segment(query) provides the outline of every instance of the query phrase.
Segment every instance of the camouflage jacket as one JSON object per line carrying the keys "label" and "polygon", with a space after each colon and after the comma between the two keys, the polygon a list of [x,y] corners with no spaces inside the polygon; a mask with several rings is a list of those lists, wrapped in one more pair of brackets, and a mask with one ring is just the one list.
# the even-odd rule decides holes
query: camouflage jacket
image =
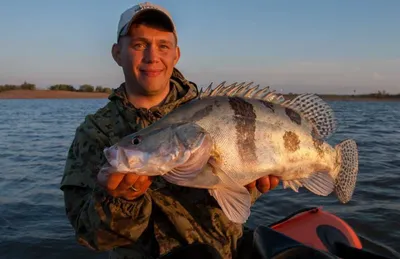
{"label": "camouflage jacket", "polygon": [[[67,157],[64,174],[61,183],[61,189],[64,193],[64,197],[67,216],[76,233],[76,237],[79,243],[97,251],[110,251],[110,258],[155,258],[166,253],[179,246],[196,242],[210,244],[218,250],[223,258],[233,258],[239,241],[243,234],[243,226],[229,221],[223,213],[214,199],[208,194],[207,190],[181,187],[167,183],[161,178],[156,179],[144,195],[134,201],[129,201],[108,195],[96,182],[96,175],[105,161],[102,150],[107,146],[112,145],[123,137],[151,124],[178,106],[196,97],[198,93],[197,86],[193,83],[185,79],[179,71],[175,70],[171,80],[171,91],[162,105],[148,109],[137,109],[128,102],[124,92],[124,83],[109,96],[109,102],[95,113],[87,116],[84,121],[77,129]],[[259,195],[258,190],[252,191],[253,203]]]}

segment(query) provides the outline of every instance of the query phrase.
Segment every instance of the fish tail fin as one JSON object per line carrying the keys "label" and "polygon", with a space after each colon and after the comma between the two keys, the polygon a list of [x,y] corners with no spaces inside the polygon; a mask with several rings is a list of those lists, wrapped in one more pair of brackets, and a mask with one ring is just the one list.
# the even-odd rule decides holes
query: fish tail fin
{"label": "fish tail fin", "polygon": [[336,145],[335,149],[338,155],[338,159],[340,164],[339,172],[335,181],[335,191],[336,195],[340,202],[347,203],[352,197],[355,187],[357,179],[358,169],[358,149],[357,145],[355,141],[351,139],[347,139]]}

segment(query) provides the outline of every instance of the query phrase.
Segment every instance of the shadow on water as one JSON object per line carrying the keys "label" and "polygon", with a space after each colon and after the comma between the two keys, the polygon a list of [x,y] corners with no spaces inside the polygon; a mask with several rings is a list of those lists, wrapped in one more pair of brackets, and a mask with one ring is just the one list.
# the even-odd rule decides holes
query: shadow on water
{"label": "shadow on water", "polygon": [[[107,100],[91,100],[0,100],[0,120],[4,122],[0,126],[0,169],[0,258],[107,258],[107,253],[96,253],[77,244],[72,229],[65,216],[62,194],[58,187],[62,175],[65,158],[76,128],[87,113],[97,111]],[[261,224],[270,224],[301,208],[315,206],[320,206],[344,219],[363,237],[400,251],[400,200],[399,196],[400,142],[400,103],[392,102],[337,102],[331,102],[337,114],[340,125],[337,133],[328,141],[333,145],[346,138],[354,138],[359,145],[360,159],[360,170],[358,184],[352,201],[345,205],[339,204],[334,197],[318,197],[305,190],[295,193],[289,190],[284,190],[280,187],[261,197],[252,208],[252,214],[248,223],[251,228]]]}

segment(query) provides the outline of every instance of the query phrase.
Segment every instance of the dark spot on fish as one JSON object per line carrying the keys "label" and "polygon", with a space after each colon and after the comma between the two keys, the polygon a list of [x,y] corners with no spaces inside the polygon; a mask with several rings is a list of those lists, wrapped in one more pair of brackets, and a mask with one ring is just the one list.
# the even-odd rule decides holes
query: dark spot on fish
{"label": "dark spot on fish", "polygon": [[252,104],[239,97],[230,97],[229,100],[230,105],[234,112],[235,117],[234,117],[236,125],[237,143],[239,154],[241,157],[242,161],[251,162],[257,161],[256,146],[255,142],[256,120],[256,114],[254,108]]}
{"label": "dark spot on fish", "polygon": [[193,121],[198,121],[207,116],[211,113],[213,109],[213,105],[211,104],[209,105],[208,105],[202,109],[195,112],[191,119]]}
{"label": "dark spot on fish", "polygon": [[289,108],[285,108],[286,115],[291,119],[291,121],[295,122],[296,124],[301,125],[301,117],[298,113],[293,110]]}
{"label": "dark spot on fish", "polygon": [[321,156],[321,159],[324,155],[324,152],[322,148],[323,141],[317,138],[313,138],[313,144],[320,158]]}
{"label": "dark spot on fish", "polygon": [[314,138],[317,138],[318,140],[319,136],[319,135],[315,127],[314,128],[314,124],[311,124],[312,128],[311,132],[311,136]]}
{"label": "dark spot on fish", "polygon": [[286,131],[283,137],[285,149],[291,152],[294,152],[299,149],[300,140],[297,134],[292,132],[293,131]]}
{"label": "dark spot on fish", "polygon": [[263,105],[271,110],[273,111],[271,112],[275,112],[274,105],[271,103],[267,101],[263,100],[259,100]]}
{"label": "dark spot on fish", "polygon": [[215,106],[217,107],[221,107],[222,104],[221,103],[217,98],[214,102]]}

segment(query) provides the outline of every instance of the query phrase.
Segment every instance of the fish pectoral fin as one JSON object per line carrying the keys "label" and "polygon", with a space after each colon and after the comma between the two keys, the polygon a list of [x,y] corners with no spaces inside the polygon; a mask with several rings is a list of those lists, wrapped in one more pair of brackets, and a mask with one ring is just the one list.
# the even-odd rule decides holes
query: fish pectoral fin
{"label": "fish pectoral fin", "polygon": [[[242,224],[245,223],[250,215],[251,197],[248,191],[245,187],[238,184],[233,180],[224,172],[220,170],[217,174],[221,180],[223,184],[220,186],[209,190],[210,195],[213,196],[218,203],[225,215],[233,222]],[[215,171],[219,169],[214,168]]]}
{"label": "fish pectoral fin", "polygon": [[[190,181],[194,179],[205,170],[206,166],[209,161],[213,143],[209,133],[205,133],[198,137],[196,143],[189,147],[185,147],[189,149],[184,151],[183,155],[179,161],[178,165],[166,174],[162,176],[168,181],[175,184],[187,186],[190,186],[191,182]],[[195,125],[191,127],[195,127]]]}
{"label": "fish pectoral fin", "polygon": [[303,185],[307,189],[315,194],[322,196],[327,196],[333,192],[335,187],[334,183],[334,179],[332,178],[328,172],[317,172],[312,174],[309,178],[299,179],[299,180]]}
{"label": "fish pectoral fin", "polygon": [[[191,153],[188,151],[184,153],[189,153],[188,157],[184,163],[176,167],[170,171],[166,174],[164,176],[174,181],[175,182],[179,180],[180,181],[186,181],[191,180],[197,176],[203,170],[204,170],[206,165],[209,158],[209,156],[206,152],[204,153]],[[170,178],[174,178],[174,180],[172,179]]]}
{"label": "fish pectoral fin", "polygon": [[163,175],[163,178],[167,181],[174,184],[186,186],[187,183],[191,184],[190,183],[190,181],[197,177],[200,172],[200,170],[185,171],[181,171],[175,170],[174,169]]}
{"label": "fish pectoral fin", "polygon": [[[212,151],[213,143],[211,136],[206,132],[201,133],[191,137],[197,140],[192,143],[185,143],[191,146],[185,146],[185,150],[182,157],[179,161],[178,165],[172,170],[174,175],[182,177],[186,179],[195,177],[205,166],[209,160],[211,151]],[[190,134],[190,130],[197,126],[193,124],[189,129],[186,129],[187,132],[181,132],[180,134],[185,136],[189,138]],[[197,132],[201,130],[199,126],[197,131]]]}

